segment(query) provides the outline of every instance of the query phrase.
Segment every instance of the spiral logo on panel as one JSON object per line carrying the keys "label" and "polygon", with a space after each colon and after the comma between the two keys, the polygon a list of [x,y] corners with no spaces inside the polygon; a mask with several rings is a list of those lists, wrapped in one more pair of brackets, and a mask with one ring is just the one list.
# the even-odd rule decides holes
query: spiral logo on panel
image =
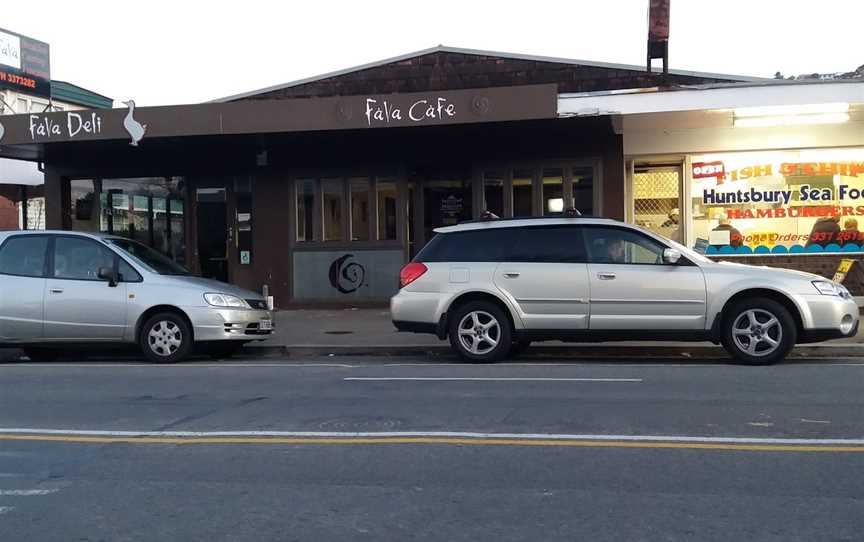
{"label": "spiral logo on panel", "polygon": [[364,283],[366,271],[364,267],[360,264],[350,260],[354,254],[347,254],[337,259],[331,264],[329,272],[329,279],[332,286],[341,293],[346,294],[357,291]]}

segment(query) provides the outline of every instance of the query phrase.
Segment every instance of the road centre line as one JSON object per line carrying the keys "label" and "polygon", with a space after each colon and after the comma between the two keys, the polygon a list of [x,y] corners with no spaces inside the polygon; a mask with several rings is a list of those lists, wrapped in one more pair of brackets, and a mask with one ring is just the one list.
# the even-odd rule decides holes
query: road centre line
{"label": "road centre line", "polygon": [[291,431],[222,431],[208,432],[186,431],[116,431],[15,428],[0,428],[0,441],[29,441],[101,444],[118,443],[134,444],[209,445],[358,445],[415,444],[476,446],[485,445],[608,448],[639,448],[782,452],[809,452],[864,453],[864,439],[818,439],[631,435],[488,433],[472,432],[313,432]]}
{"label": "road centre line", "polygon": [[639,378],[566,378],[502,377],[345,377],[343,381],[493,381],[516,382],[626,382],[642,382],[643,380]]}
{"label": "road centre line", "polygon": [[42,489],[20,490],[4,490],[0,489],[0,496],[42,496],[51,494],[60,491],[57,489]]}

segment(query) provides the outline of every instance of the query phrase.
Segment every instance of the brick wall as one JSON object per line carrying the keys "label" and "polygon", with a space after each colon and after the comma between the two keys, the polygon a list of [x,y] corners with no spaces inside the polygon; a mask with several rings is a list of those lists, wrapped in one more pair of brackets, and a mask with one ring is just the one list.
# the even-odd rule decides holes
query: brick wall
{"label": "brick wall", "polygon": [[751,256],[733,257],[735,256],[711,257],[717,261],[727,261],[751,265],[784,268],[804,271],[820,275],[829,279],[833,277],[836,272],[841,259],[852,259],[856,261],[843,283],[854,296],[864,296],[864,255],[835,255]]}
{"label": "brick wall", "polygon": [[349,95],[398,93],[508,86],[548,83],[557,83],[559,92],[583,92],[646,87],[702,84],[732,81],[680,75],[649,74],[641,70],[629,70],[467,54],[444,52],[435,52],[405,60],[256,95],[245,99],[273,99]]}
{"label": "brick wall", "polygon": [[19,223],[19,213],[17,205],[19,194],[19,187],[12,185],[2,185],[0,188],[0,231],[17,230]]}

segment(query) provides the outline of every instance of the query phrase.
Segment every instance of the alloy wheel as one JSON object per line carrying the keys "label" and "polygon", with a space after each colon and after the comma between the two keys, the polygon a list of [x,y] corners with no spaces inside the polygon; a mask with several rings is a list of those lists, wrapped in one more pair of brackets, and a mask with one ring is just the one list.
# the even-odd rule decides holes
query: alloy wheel
{"label": "alloy wheel", "polygon": [[494,316],[484,311],[473,311],[465,315],[460,322],[458,328],[458,338],[463,348],[474,355],[485,355],[495,349],[501,338],[501,331],[500,324]]}
{"label": "alloy wheel", "polygon": [[783,338],[783,328],[778,318],[770,312],[764,309],[753,308],[742,312],[735,320],[732,327],[732,336],[736,347],[751,356],[761,357],[770,355],[779,348]]}

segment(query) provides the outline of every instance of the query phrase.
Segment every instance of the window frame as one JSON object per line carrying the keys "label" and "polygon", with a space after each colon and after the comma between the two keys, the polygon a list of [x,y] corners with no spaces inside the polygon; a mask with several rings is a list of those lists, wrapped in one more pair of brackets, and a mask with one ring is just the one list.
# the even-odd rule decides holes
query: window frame
{"label": "window frame", "polygon": [[585,229],[601,229],[627,232],[635,236],[662,247],[663,252],[667,249],[674,248],[657,239],[638,230],[624,226],[616,225],[594,224],[583,224],[577,226],[583,229],[583,239],[585,246],[586,256],[589,264],[598,265],[621,265],[644,266],[697,266],[686,255],[682,254],[679,260],[675,263],[668,263],[663,260],[663,254],[661,251],[659,263],[617,262],[611,262],[595,261],[590,248],[588,236],[584,232]]}
{"label": "window frame", "polygon": [[50,235],[46,264],[47,270],[46,278],[52,280],[65,280],[91,282],[99,282],[108,283],[103,279],[95,279],[64,277],[59,277],[55,276],[56,270],[54,266],[55,262],[56,240],[63,238],[69,238],[92,243],[105,250],[113,256],[112,264],[112,268],[118,278],[118,283],[138,283],[143,282],[143,276],[126,259],[122,260],[137,274],[137,280],[120,279],[119,267],[121,256],[110,247],[94,239],[88,237],[75,235]]}
{"label": "window frame", "polygon": [[579,224],[540,224],[536,225],[528,225],[511,228],[500,228],[503,229],[511,229],[516,230],[521,234],[522,231],[529,229],[536,230],[567,229],[572,230],[579,237],[573,241],[582,247],[582,258],[578,258],[574,257],[572,261],[552,260],[545,259],[541,260],[527,261],[523,259],[516,259],[513,253],[517,245],[518,239],[511,245],[510,251],[502,261],[508,263],[532,263],[555,264],[586,264],[590,263],[590,259],[587,249],[584,232]]}
{"label": "window frame", "polygon": [[53,236],[45,234],[38,234],[34,235],[26,234],[9,235],[0,246],[0,254],[5,249],[9,242],[14,239],[21,238],[31,239],[36,238],[46,238],[47,240],[44,257],[42,275],[40,276],[16,274],[12,273],[5,273],[0,270],[0,275],[28,278],[35,278],[44,279],[48,278],[49,264],[49,257],[51,253],[52,239]]}

